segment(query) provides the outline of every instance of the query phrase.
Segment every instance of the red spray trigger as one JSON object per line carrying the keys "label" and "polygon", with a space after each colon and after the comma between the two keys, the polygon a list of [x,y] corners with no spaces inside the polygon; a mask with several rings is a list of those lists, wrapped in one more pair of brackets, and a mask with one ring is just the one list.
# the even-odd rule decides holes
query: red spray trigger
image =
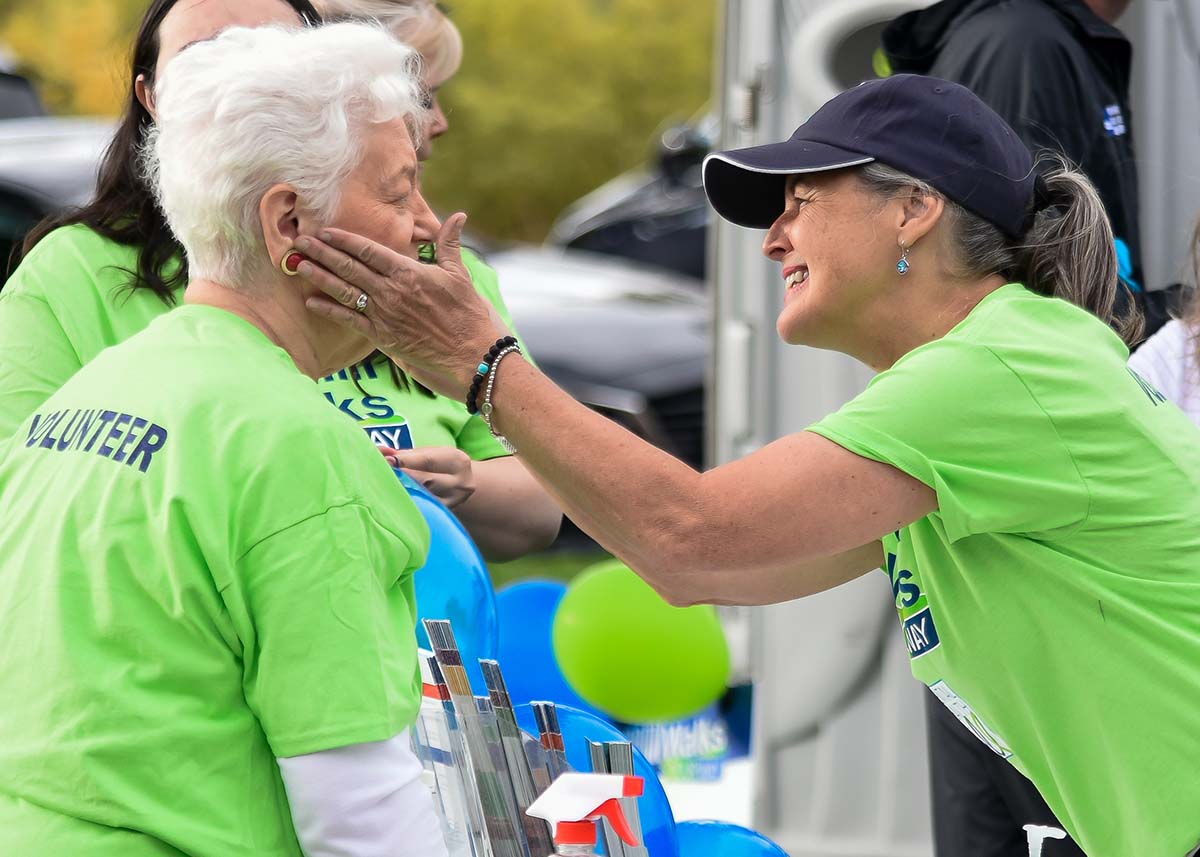
{"label": "red spray trigger", "polygon": [[640,776],[567,773],[560,776],[527,810],[527,814],[548,820],[555,825],[555,840],[557,844],[580,844],[593,845],[596,841],[596,823],[602,818],[607,819],[621,839],[633,847],[640,844],[622,810],[620,799],[640,797],[644,791],[644,781]]}
{"label": "red spray trigger", "polygon": [[[625,816],[618,799],[611,799],[603,804],[591,818],[597,819],[601,817],[606,818],[612,826],[614,830],[627,845],[636,846],[640,844],[636,838]],[[626,795],[629,796],[640,796],[640,790],[637,795]]]}

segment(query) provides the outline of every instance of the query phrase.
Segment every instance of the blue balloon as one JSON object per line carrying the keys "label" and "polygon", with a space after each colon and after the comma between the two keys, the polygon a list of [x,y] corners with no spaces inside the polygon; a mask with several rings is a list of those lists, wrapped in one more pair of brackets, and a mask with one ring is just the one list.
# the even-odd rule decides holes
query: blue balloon
{"label": "blue balloon", "polygon": [[418,644],[427,649],[431,648],[423,619],[449,619],[475,693],[486,694],[486,687],[477,660],[481,658],[495,658],[498,650],[498,625],[495,594],[486,564],[468,533],[452,512],[431,493],[402,471],[396,470],[398,477],[426,521],[431,533],[431,543],[426,562],[416,573],[414,579],[418,618],[417,631]]}
{"label": "blue balloon", "polygon": [[502,588],[496,596],[499,625],[499,659],[511,698],[516,705],[536,701],[551,701],[585,711],[603,719],[608,719],[584,700],[572,689],[560,670],[553,651],[552,634],[554,614],[567,589],[564,583],[553,581],[528,580]]}
{"label": "blue balloon", "polygon": [[[635,746],[633,750],[635,774],[645,779],[644,795],[638,801],[639,815],[643,839],[650,857],[679,857],[683,854],[677,845],[674,816],[668,799],[655,769]],[[588,713],[566,706],[558,706],[557,711],[568,763],[574,771],[592,772],[588,741],[603,742],[614,741],[627,742],[628,738],[609,723]],[[539,735],[531,705],[519,705],[516,709],[519,725],[532,736]],[[599,837],[601,841],[598,850],[603,854],[603,837]]]}
{"label": "blue balloon", "polygon": [[783,849],[766,837],[756,832],[734,824],[706,820],[681,822],[677,826],[677,840],[681,857],[789,857]]}

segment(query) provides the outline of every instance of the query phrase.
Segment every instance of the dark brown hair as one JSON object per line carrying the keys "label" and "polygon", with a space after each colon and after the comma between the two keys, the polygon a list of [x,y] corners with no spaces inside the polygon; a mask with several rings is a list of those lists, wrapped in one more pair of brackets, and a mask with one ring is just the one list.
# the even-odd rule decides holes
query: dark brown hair
{"label": "dark brown hair", "polygon": [[[153,120],[136,96],[134,84],[139,75],[144,75],[147,89],[152,87],[160,50],[159,29],[163,20],[180,0],[152,0],[143,18],[134,43],[126,104],[114,135],[101,161],[96,192],[92,200],[83,206],[45,219],[27,235],[22,250],[24,256],[50,232],[62,226],[82,224],[114,242],[138,249],[137,269],[129,272],[131,278],[130,287],[148,289],[156,294],[168,305],[174,305],[176,291],[187,283],[188,271],[183,251],[154,202],[152,191],[139,171],[138,154]],[[319,24],[321,17],[309,0],[282,0],[294,9],[307,25]],[[173,271],[167,271],[177,259],[181,264]]]}

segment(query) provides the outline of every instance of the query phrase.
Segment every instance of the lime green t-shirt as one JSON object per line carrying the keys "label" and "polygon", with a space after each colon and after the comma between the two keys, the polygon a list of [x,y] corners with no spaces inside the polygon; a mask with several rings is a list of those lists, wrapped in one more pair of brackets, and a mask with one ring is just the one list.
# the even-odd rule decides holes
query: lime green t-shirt
{"label": "lime green t-shirt", "polygon": [[130,271],[137,270],[137,249],[114,242],[83,225],[72,225],[51,232],[30,252],[0,291],[0,438],[8,437],[31,412],[103,349],[124,341],[171,308],[162,298],[146,289],[130,289]]}
{"label": "lime green t-shirt", "polygon": [[886,564],[913,670],[974,734],[1031,779],[1072,836],[1091,857],[1181,857],[1200,842],[1200,441],[1200,433],[1182,413],[1126,368],[1127,349],[1107,327],[1082,309],[1010,284],[990,294],[944,338],[917,348],[875,378],[862,395],[809,429],[864,457],[888,463],[935,489],[939,509],[885,540]]}
{"label": "lime green t-shirt", "polygon": [[[129,272],[137,268],[137,249],[113,242],[86,226],[74,225],[55,230],[35,247],[0,292],[0,438],[13,433],[22,419],[105,348],[128,339],[172,307],[146,289],[131,289]],[[468,414],[464,403],[441,396],[430,397],[411,385],[397,385],[384,357],[362,368],[357,386],[346,371],[325,379],[318,386],[327,399],[367,430],[377,444],[405,448],[388,440],[411,438],[411,446],[457,446],[477,461],[507,455],[480,417]],[[478,292],[494,306],[502,320],[512,329],[511,318],[501,296],[495,272],[467,249],[462,256]]]}
{"label": "lime green t-shirt", "polygon": [[211,857],[300,855],[276,759],[393,737],[414,722],[420,698],[412,572],[423,564],[430,538],[423,519],[376,448],[314,391],[314,384],[260,330],[228,312],[207,306],[183,306],[89,363],[24,421],[0,452],[0,700],[0,854],[117,857],[184,854]]}

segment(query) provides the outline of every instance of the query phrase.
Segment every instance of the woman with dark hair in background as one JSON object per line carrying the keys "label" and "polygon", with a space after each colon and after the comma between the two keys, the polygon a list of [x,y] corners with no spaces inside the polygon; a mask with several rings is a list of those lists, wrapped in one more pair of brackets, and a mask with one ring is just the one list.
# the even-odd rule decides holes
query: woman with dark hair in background
{"label": "woman with dark hair in background", "polygon": [[[39,226],[25,241],[25,257],[0,294],[0,438],[10,435],[23,418],[103,349],[123,341],[180,302],[188,271],[184,253],[156,207],[142,172],[138,154],[155,119],[154,86],[168,62],[189,45],[209,39],[230,26],[316,24],[322,17],[310,0],[154,0],[145,14],[135,42],[127,103],[115,137],[102,162],[97,194],[90,204]],[[430,394],[370,362],[320,380],[321,392],[335,406],[370,432],[380,445],[405,448],[400,463],[454,511],[488,559],[504,561],[548,545],[556,535],[562,514],[534,478],[491,437],[481,419],[467,413],[462,402]],[[498,292],[481,289],[508,323]],[[445,128],[435,120],[423,134],[438,133]],[[428,4],[452,32],[453,27],[436,8]]]}
{"label": "woman with dark hair in background", "polygon": [[229,26],[312,25],[321,18],[308,0],[153,0],[145,13],[134,43],[129,88],[118,127],[101,163],[96,194],[88,204],[38,225],[25,239],[23,261],[0,293],[0,437],[7,437],[28,414],[101,350],[124,340],[180,301],[187,278],[187,266],[181,246],[172,234],[140,169],[139,153],[153,124],[153,87],[168,61],[187,45],[210,38]]}

